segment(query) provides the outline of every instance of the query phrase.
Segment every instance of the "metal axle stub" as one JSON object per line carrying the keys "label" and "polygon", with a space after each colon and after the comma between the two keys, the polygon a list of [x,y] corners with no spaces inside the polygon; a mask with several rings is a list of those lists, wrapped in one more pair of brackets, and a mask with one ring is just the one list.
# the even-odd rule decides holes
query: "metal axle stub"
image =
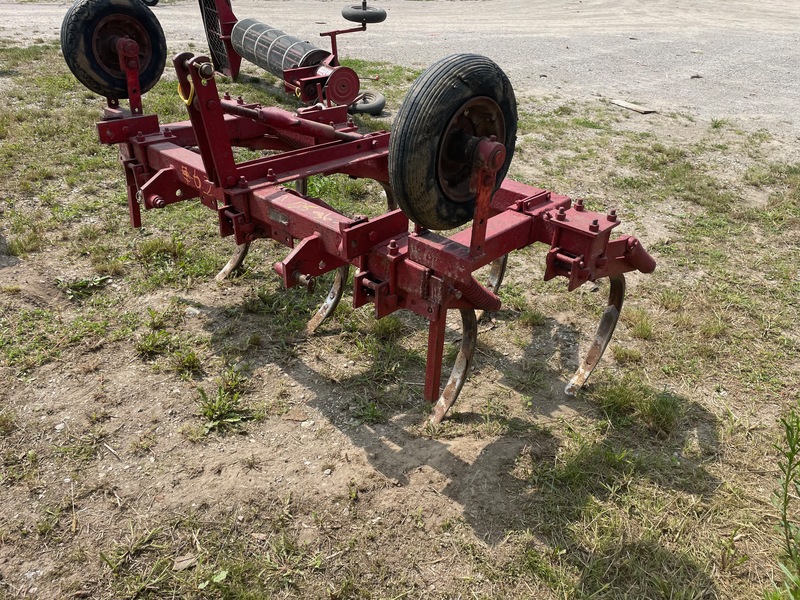
{"label": "metal axle stub", "polygon": [[247,256],[250,246],[250,242],[245,242],[247,243],[237,245],[237,246],[232,256],[228,262],[215,277],[216,281],[220,282],[226,279],[232,273],[240,269],[246,256]]}
{"label": "metal axle stub", "polygon": [[306,327],[306,334],[313,334],[321,325],[326,320],[333,314],[341,299],[349,276],[350,269],[349,265],[344,265],[335,270],[335,277],[331,288],[322,304],[316,313],[309,321]]}
{"label": "metal axle stub", "polygon": [[577,391],[583,386],[599,362],[608,344],[617,324],[622,309],[625,292],[625,278],[623,274],[610,276],[610,285],[608,305],[604,311],[594,338],[585,358],[565,389],[565,393],[572,396],[576,395]]}
{"label": "metal axle stub", "polygon": [[429,422],[436,425],[440,424],[447,412],[456,400],[464,385],[477,343],[477,319],[474,309],[460,309],[462,324],[462,338],[458,353],[450,376],[439,398],[433,407]]}

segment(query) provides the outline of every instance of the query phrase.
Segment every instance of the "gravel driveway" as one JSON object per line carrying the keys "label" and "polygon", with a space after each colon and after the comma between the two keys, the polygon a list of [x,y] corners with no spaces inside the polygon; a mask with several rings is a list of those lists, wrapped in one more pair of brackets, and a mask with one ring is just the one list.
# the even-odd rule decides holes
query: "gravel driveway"
{"label": "gravel driveway", "polygon": [[[507,71],[520,97],[526,94],[552,94],[568,98],[615,97],[640,102],[664,112],[683,112],[701,119],[732,118],[748,128],[764,128],[800,137],[797,109],[800,104],[800,2],[794,0],[576,0],[384,0],[378,4],[390,13],[386,22],[369,27],[368,32],[343,37],[341,55],[422,67],[449,53],[470,51],[490,56]],[[326,45],[317,35],[321,31],[349,26],[340,16],[342,1],[308,0],[232,0],[238,18],[253,17],[298,36]],[[0,0],[0,44],[9,39],[57,38],[61,19],[70,3],[17,3]],[[154,10],[165,29],[171,48],[177,50],[189,39],[205,43],[197,3],[189,0],[158,5]]]}

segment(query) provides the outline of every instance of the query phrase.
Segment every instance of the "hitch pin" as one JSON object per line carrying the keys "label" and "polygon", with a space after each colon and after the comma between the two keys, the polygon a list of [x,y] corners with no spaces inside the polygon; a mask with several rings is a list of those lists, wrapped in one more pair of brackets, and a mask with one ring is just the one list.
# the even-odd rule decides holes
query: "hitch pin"
{"label": "hitch pin", "polygon": [[[213,77],[214,71],[214,67],[212,63],[208,62],[205,62],[197,65],[197,70],[202,79],[209,79]],[[192,65],[191,61],[188,60],[184,62],[184,68],[188,71]]]}
{"label": "hitch pin", "polygon": [[292,276],[294,280],[298,285],[303,285],[306,289],[307,293],[311,294],[314,292],[316,285],[316,280],[314,276],[310,275],[304,275],[298,271],[294,271]]}

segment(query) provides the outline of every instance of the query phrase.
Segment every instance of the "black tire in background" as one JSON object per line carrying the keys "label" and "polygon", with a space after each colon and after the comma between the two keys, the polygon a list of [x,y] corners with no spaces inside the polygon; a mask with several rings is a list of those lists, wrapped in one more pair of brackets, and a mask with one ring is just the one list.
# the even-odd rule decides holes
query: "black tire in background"
{"label": "black tire in background", "polygon": [[384,95],[378,92],[366,90],[361,93],[361,98],[347,108],[351,114],[368,114],[376,116],[381,114],[386,104],[386,99]]}
{"label": "black tire in background", "polygon": [[475,54],[456,54],[444,58],[433,64],[414,82],[399,110],[392,128],[389,150],[389,174],[391,187],[398,205],[411,220],[427,229],[450,229],[464,224],[474,216],[476,196],[467,190],[471,168],[467,145],[482,137],[495,136],[506,148],[506,160],[497,174],[495,190],[500,186],[506,174],[514,153],[517,125],[517,110],[513,89],[505,73],[491,59]]}
{"label": "black tire in background", "polygon": [[357,23],[368,24],[373,24],[383,22],[387,15],[384,9],[368,5],[365,11],[361,5],[347,5],[342,10],[342,15],[346,20]]}
{"label": "black tire in background", "polygon": [[61,46],[65,61],[76,78],[91,91],[113,99],[128,98],[128,92],[125,72],[120,69],[114,41],[118,37],[129,37],[139,44],[140,93],[148,91],[158,82],[164,69],[167,53],[165,37],[160,24],[150,9],[138,0],[77,0],[65,15],[61,29]]}

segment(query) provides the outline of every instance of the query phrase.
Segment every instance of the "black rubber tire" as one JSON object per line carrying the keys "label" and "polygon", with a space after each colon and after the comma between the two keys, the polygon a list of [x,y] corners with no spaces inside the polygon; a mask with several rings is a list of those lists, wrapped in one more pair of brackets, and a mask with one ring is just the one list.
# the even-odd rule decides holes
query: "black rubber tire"
{"label": "black rubber tire", "polygon": [[102,55],[98,53],[98,45],[94,39],[95,33],[123,33],[136,41],[140,48],[140,92],[145,93],[158,82],[165,67],[167,52],[165,36],[159,22],[150,9],[141,0],[77,0],[65,15],[61,29],[61,47],[65,61],[76,78],[91,91],[113,99],[128,98],[126,75],[114,62],[116,53],[110,43],[104,45]]}
{"label": "black rubber tire", "polygon": [[398,205],[412,221],[428,229],[448,229],[460,226],[474,217],[476,197],[452,199],[441,185],[438,171],[439,153],[445,130],[463,106],[471,100],[480,99],[495,103],[504,123],[501,142],[506,148],[506,160],[497,174],[496,189],[500,186],[507,172],[514,153],[517,125],[517,109],[513,89],[505,73],[491,59],[475,54],[459,54],[446,57],[433,64],[412,85],[397,115],[392,128],[389,150],[389,170],[390,184]]}
{"label": "black rubber tire", "polygon": [[153,7],[157,5],[159,0],[142,0],[143,3],[149,7]]}
{"label": "black rubber tire", "polygon": [[373,24],[383,22],[388,15],[384,9],[372,6],[368,6],[365,11],[361,5],[347,5],[342,10],[342,15],[346,20],[357,23],[368,24]]}
{"label": "black rubber tire", "polygon": [[348,107],[348,112],[352,114],[368,114],[376,116],[381,114],[386,104],[386,99],[384,95],[378,92],[368,90],[364,90],[361,94],[361,98]]}

